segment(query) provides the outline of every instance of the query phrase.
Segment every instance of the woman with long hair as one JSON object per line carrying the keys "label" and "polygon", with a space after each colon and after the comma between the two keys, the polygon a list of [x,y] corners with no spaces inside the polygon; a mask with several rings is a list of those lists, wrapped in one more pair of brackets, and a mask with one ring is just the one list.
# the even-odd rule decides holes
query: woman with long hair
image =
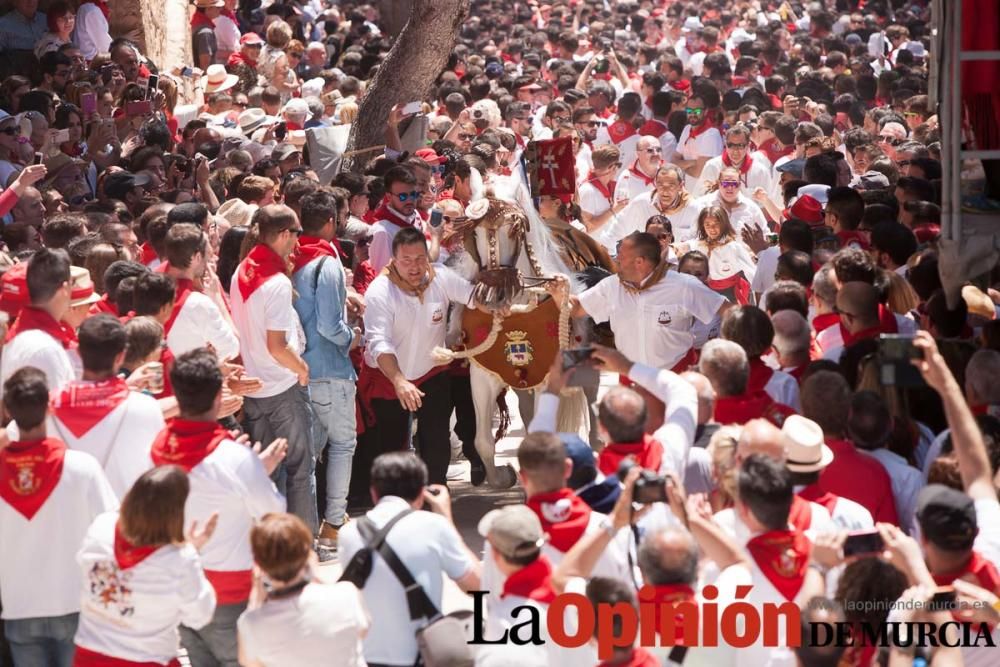
{"label": "woman with long hair", "polygon": [[748,304],[750,297],[750,288],[756,269],[755,260],[749,248],[737,235],[731,223],[728,212],[721,206],[709,205],[698,215],[696,238],[688,243],[678,245],[677,252],[679,257],[692,250],[697,250],[705,254],[709,259],[709,273],[708,286],[714,290],[724,294],[740,304]]}
{"label": "woman with long hair", "polygon": [[178,625],[199,628],[210,622],[216,606],[216,596],[204,573],[197,550],[210,539],[215,529],[216,514],[200,530],[194,524],[185,535],[185,506],[190,490],[189,478],[182,468],[170,465],[154,468],[141,475],[124,497],[119,511],[100,515],[90,527],[77,556],[83,575],[82,605],[75,641],[77,648],[74,667],[90,667],[134,663],[180,666],[176,658],[179,646]]}

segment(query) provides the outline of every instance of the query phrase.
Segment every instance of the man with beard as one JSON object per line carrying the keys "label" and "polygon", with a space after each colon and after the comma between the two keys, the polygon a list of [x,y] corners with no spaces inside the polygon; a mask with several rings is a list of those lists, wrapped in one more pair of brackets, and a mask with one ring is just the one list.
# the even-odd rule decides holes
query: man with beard
{"label": "man with beard", "polygon": [[758,187],[770,192],[771,186],[771,177],[770,170],[760,162],[754,160],[750,153],[750,131],[744,125],[737,125],[727,129],[725,137],[725,149],[721,155],[707,161],[694,191],[695,196],[701,196],[707,192],[706,185],[716,180],[723,167],[736,166],[740,171],[740,191],[749,198]]}
{"label": "man with beard", "polygon": [[685,171],[687,189],[693,191],[700,179],[704,166],[710,159],[721,155],[723,151],[722,135],[717,128],[715,116],[719,102],[718,92],[714,88],[704,87],[689,98],[686,110],[688,122],[680,137],[677,150],[671,159],[673,163],[681,167]]}

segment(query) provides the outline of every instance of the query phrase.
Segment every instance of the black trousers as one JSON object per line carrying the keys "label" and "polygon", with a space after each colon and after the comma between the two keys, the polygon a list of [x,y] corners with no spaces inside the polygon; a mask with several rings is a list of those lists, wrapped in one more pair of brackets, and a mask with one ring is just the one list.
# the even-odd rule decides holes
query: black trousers
{"label": "black trousers", "polygon": [[472,466],[483,466],[482,460],[475,446],[476,426],[476,417],[472,395],[470,375],[451,375],[451,395],[456,421],[454,432],[462,444],[462,453]]}
{"label": "black trousers", "polygon": [[[445,371],[425,381],[419,388],[424,394],[421,407],[412,415],[417,419],[418,424],[414,448],[427,465],[430,484],[445,484],[450,457],[450,417],[452,409],[451,378]],[[390,400],[372,399],[372,405],[375,421],[371,443],[371,460],[383,453],[406,449],[408,440],[410,424],[410,414],[397,399]],[[370,464],[366,471],[370,473]]]}

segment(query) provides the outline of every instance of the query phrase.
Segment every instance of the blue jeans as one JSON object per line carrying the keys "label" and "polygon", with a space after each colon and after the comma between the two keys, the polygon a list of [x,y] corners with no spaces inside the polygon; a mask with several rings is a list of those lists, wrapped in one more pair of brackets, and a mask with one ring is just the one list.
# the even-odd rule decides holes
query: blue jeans
{"label": "blue jeans", "polygon": [[310,381],[310,396],[319,427],[318,452],[327,451],[326,468],[326,498],[325,521],[332,526],[339,526],[344,522],[353,458],[357,440],[355,401],[356,383],[352,380],[329,378]]}
{"label": "blue jeans", "polygon": [[237,620],[247,607],[247,602],[217,606],[211,621],[197,631],[184,625],[179,626],[181,644],[186,651],[192,667],[239,667],[238,654]]}
{"label": "blue jeans", "polygon": [[318,529],[318,516],[315,485],[314,416],[307,388],[296,384],[280,394],[264,398],[246,398],[244,404],[245,426],[252,439],[261,443],[265,448],[276,438],[285,437],[289,444],[286,458],[276,470],[273,477],[279,490],[286,495],[288,511],[300,517],[315,534]]}
{"label": "blue jeans", "polygon": [[77,629],[79,614],[75,613],[62,616],[27,618],[4,621],[5,634],[10,647],[14,667],[31,667],[44,665],[48,667],[71,667],[75,652],[74,637]]}

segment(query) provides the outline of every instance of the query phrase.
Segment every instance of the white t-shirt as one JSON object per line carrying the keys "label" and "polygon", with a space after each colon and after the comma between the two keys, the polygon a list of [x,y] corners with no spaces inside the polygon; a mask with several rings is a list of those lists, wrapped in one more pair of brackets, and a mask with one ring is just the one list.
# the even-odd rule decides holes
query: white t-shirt
{"label": "white t-shirt", "polygon": [[[760,207],[752,200],[740,193],[738,197],[738,203],[732,210],[726,209],[733,229],[738,235],[746,225],[754,225],[765,235],[770,232],[765,215]],[[694,201],[699,207],[699,212],[710,205],[722,206],[718,191],[698,198]]]}
{"label": "white t-shirt", "polygon": [[[475,566],[454,526],[441,516],[430,512],[417,511],[399,521],[388,534],[387,542],[424,590],[434,605],[441,610],[443,585],[442,574],[456,581],[468,573]],[[382,558],[375,554],[372,571],[362,593],[372,619],[376,620],[364,641],[365,659],[369,662],[402,665],[412,664],[417,656],[416,631],[424,626],[425,620],[411,621],[404,589]],[[403,498],[388,496],[380,499],[378,503],[366,516],[379,528],[410,506]],[[347,563],[364,545],[355,521],[347,524],[338,537],[340,562]]]}
{"label": "white t-shirt", "polygon": [[76,557],[83,578],[81,612],[75,643],[84,648],[112,657],[138,662],[167,663],[176,656],[179,643],[178,624],[197,629],[210,622],[216,606],[215,593],[205,576],[198,553],[191,544],[163,546],[131,568],[119,569],[114,552],[114,538],[119,512],[108,512],[97,517],[91,526]]}
{"label": "white t-shirt", "polygon": [[[598,216],[606,212],[611,206],[611,202],[593,183],[586,181],[579,186],[578,191],[580,208],[584,212],[594,216]],[[617,188],[613,199],[619,199]]]}
{"label": "white t-shirt", "polygon": [[384,354],[395,354],[400,369],[408,380],[416,380],[435,367],[430,355],[434,348],[444,346],[447,326],[447,315],[450,302],[462,304],[469,302],[473,285],[445,267],[436,267],[434,279],[423,294],[423,299],[405,293],[390,281],[387,276],[378,276],[370,285],[365,295],[366,364],[377,369],[377,358]]}
{"label": "white t-shirt", "polygon": [[688,250],[697,250],[708,256],[709,262],[709,276],[711,280],[723,280],[741,272],[748,283],[751,285],[757,268],[750,250],[742,241],[734,239],[723,245],[715,247],[710,252],[707,244],[699,239],[688,243]]}
{"label": "white t-shirt", "polygon": [[[755,189],[759,187],[770,194],[772,186],[771,167],[755,159],[751,159],[751,167],[745,175],[741,174],[740,179],[740,190],[747,198],[751,197]],[[711,159],[705,164],[701,175],[694,191],[695,196],[700,196],[706,193],[706,183],[715,183],[724,166],[722,155]]]}
{"label": "white t-shirt", "polygon": [[[369,260],[373,270],[377,275],[388,264],[392,257],[392,243],[395,236],[402,228],[398,225],[388,220],[379,220],[371,225],[371,239],[369,247]],[[422,221],[416,211],[408,220],[419,229],[423,229]]]}
{"label": "white t-shirt", "polygon": [[235,358],[240,352],[240,343],[230,324],[222,315],[217,305],[206,295],[193,290],[187,297],[170,330],[166,337],[167,345],[175,357],[191,350],[203,347],[211,343],[220,359],[227,360]]}
{"label": "white t-shirt", "polygon": [[261,389],[247,396],[253,398],[264,398],[278,395],[298,382],[296,374],[279,364],[270,353],[267,346],[267,331],[284,331],[287,340],[293,348],[301,348],[304,343],[299,336],[300,327],[297,314],[293,306],[293,291],[291,281],[284,274],[275,274],[269,278],[252,293],[248,300],[244,301],[236,278],[231,282],[230,299],[232,315],[241,343],[242,357],[248,376],[259,378],[263,385]]}
{"label": "white t-shirt", "polygon": [[242,648],[248,658],[270,667],[292,667],[329,664],[333,655],[338,666],[349,667],[364,667],[362,635],[367,632],[371,624],[361,593],[352,583],[340,582],[334,584],[310,583],[299,594],[267,601],[259,608],[243,612],[238,621],[238,630]]}
{"label": "white t-shirt", "polygon": [[229,55],[240,50],[240,41],[241,35],[238,25],[229,17],[224,14],[215,19],[215,33],[218,51],[216,61],[224,64]]}
{"label": "white t-shirt", "polygon": [[679,362],[691,347],[694,339],[691,328],[694,318],[709,324],[726,299],[709,289],[693,277],[670,270],[664,276],[660,282],[650,288],[633,294],[623,287],[617,275],[609,277],[579,295],[579,301],[584,310],[598,323],[609,321],[619,350],[633,361],[657,368],[669,369]]}
{"label": "white t-shirt", "polygon": [[631,166],[624,168],[618,177],[616,187],[615,198],[632,200],[637,198],[644,194],[651,192],[654,188],[654,183],[651,176],[648,184],[645,178],[633,172],[632,166],[637,170],[639,168],[632,163],[623,161],[623,163]]}
{"label": "white t-shirt", "polygon": [[64,384],[80,377],[82,370],[82,363],[76,352],[67,350],[52,336],[40,330],[28,330],[20,333],[3,348],[2,370],[0,368],[0,384],[4,383],[18,370],[28,366],[32,366],[42,371],[46,377],[46,385],[50,391],[56,390]]}
{"label": "white t-shirt", "polygon": [[762,294],[760,305],[762,309],[766,310],[766,293],[776,281],[775,276],[777,268],[778,260],[781,254],[781,250],[779,246],[772,246],[763,250],[757,254],[757,267],[755,273],[754,278],[751,282],[751,289],[756,293]]}
{"label": "white t-shirt", "polygon": [[[663,215],[653,201],[657,196],[655,190],[632,199],[629,204],[595,234],[595,239],[611,251],[615,252],[618,241],[636,231],[643,232],[647,221],[653,216]],[[672,213],[664,215],[671,221],[675,242],[686,241],[693,237],[697,229],[697,219],[701,208],[692,201],[685,207]]]}
{"label": "white t-shirt", "polygon": [[118,501],[97,460],[83,452],[66,450],[61,477],[47,499],[30,521],[5,501],[0,500],[0,597],[2,601],[2,618],[6,620],[58,616],[78,612],[80,608],[81,572],[75,561],[75,555],[91,524],[98,515],[117,508]]}
{"label": "white t-shirt", "polygon": [[97,4],[92,3],[80,4],[77,11],[75,29],[72,35],[72,41],[80,47],[81,54],[87,61],[91,60],[99,53],[108,52],[112,40],[109,31],[108,21]]}
{"label": "white t-shirt", "polygon": [[[719,130],[713,127],[706,130],[694,138],[690,138],[691,126],[686,124],[679,139],[677,149],[685,160],[695,160],[701,157],[716,157],[722,154],[724,146],[723,138]],[[685,181],[686,188],[690,192],[695,192],[698,183],[702,178],[701,173],[695,177],[686,174]]]}

